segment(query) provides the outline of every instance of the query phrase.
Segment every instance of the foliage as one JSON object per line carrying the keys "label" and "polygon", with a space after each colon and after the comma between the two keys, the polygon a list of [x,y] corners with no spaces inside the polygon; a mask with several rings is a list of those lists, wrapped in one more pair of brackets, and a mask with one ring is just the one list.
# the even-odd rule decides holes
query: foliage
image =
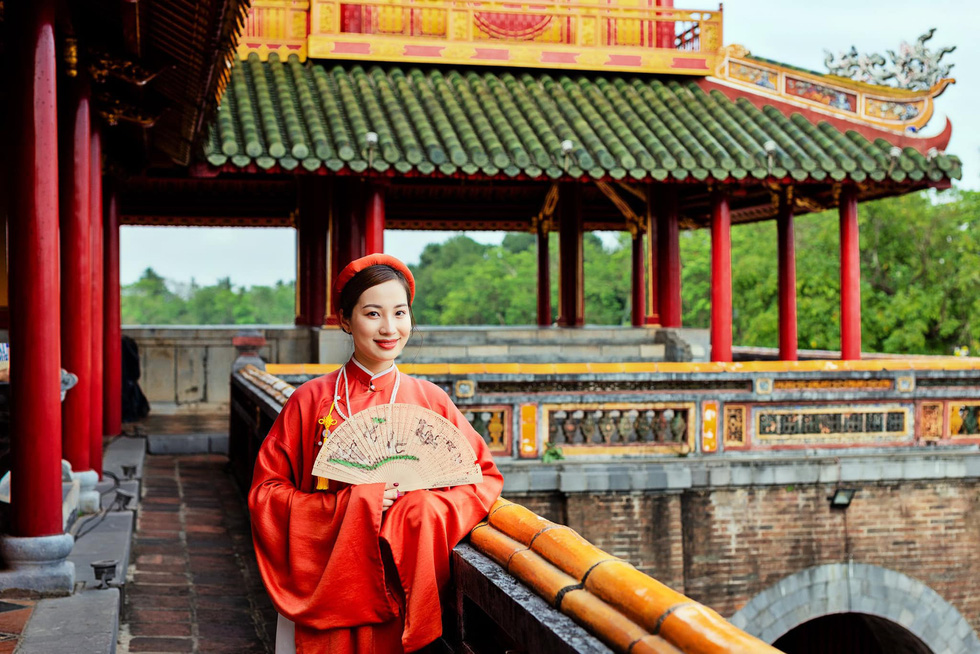
{"label": "foliage", "polygon": [[139,280],[121,289],[121,311],[123,324],[145,324],[162,325],[185,324],[202,325],[225,324],[292,324],[295,313],[295,282],[278,282],[273,286],[234,287],[229,278],[220,279],[214,286],[200,286],[193,282],[186,288],[178,289],[148,267]]}
{"label": "foliage", "polygon": [[[980,311],[980,241],[976,233],[980,216],[980,192],[952,191],[939,195],[927,192],[859,204],[859,227],[861,246],[862,350],[898,353],[952,354],[957,347],[968,346],[973,354],[980,351],[980,322],[970,319]],[[797,266],[798,346],[807,349],[838,349],[840,321],[838,212],[834,211],[798,217],[795,221]],[[774,220],[732,228],[733,308],[733,340],[737,345],[778,346],[778,330],[776,226]],[[706,327],[710,324],[710,233],[704,230],[681,234],[683,317],[685,326]]]}

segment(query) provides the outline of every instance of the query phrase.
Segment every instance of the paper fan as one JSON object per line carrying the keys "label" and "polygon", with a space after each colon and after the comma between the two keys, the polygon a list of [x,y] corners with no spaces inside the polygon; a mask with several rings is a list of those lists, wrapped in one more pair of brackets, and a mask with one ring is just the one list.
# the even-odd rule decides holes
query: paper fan
{"label": "paper fan", "polygon": [[397,482],[399,490],[404,491],[481,483],[483,478],[475,452],[464,434],[446,418],[426,408],[411,404],[386,404],[368,408],[353,415],[327,436],[313,466],[314,475],[352,484]]}

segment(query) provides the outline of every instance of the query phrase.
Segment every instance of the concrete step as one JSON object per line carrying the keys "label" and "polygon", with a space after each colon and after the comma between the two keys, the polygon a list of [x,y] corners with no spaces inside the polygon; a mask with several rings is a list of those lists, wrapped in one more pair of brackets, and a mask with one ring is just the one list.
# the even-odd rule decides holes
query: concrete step
{"label": "concrete step", "polygon": [[102,590],[92,590],[65,597],[41,600],[36,604],[16,649],[19,654],[110,654],[115,653],[119,627],[120,593],[116,587]]}

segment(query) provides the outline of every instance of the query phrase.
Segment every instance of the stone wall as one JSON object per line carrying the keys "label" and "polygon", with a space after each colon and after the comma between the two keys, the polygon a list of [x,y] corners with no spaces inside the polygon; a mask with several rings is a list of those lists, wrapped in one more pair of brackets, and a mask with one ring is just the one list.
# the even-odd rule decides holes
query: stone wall
{"label": "stone wall", "polygon": [[[141,369],[140,385],[151,406],[151,411],[158,414],[203,413],[227,413],[229,409],[229,382],[232,363],[237,356],[231,340],[241,329],[236,326],[161,326],[123,327],[123,334],[134,338],[139,346]],[[276,327],[261,327],[257,328],[267,340],[267,345],[260,350],[260,355],[267,363],[305,363],[315,360],[316,337],[310,328]]]}
{"label": "stone wall", "polygon": [[[980,597],[975,588],[980,575],[980,557],[975,556],[980,538],[980,456],[973,447],[931,453],[887,452],[815,457],[811,452],[765,460],[757,456],[738,461],[560,463],[550,469],[501,463],[507,482],[503,494],[549,519],[567,524],[599,547],[629,561],[658,580],[730,618],[768,590],[772,594],[793,575],[837,565],[865,565],[912,579],[938,596],[928,618],[906,612],[908,588],[899,583],[869,589],[867,581],[857,581],[855,588],[869,595],[875,613],[902,625],[927,642],[938,636],[937,623],[963,618],[971,630],[956,637],[960,644],[949,651],[973,651],[980,626]],[[772,598],[771,606],[737,625],[752,633],[775,638],[799,624],[791,615],[803,604],[812,617],[841,610],[832,584],[814,583],[790,606],[782,595]],[[828,498],[838,486],[857,490],[848,509],[832,509]],[[771,614],[779,609],[787,613],[778,620]]]}

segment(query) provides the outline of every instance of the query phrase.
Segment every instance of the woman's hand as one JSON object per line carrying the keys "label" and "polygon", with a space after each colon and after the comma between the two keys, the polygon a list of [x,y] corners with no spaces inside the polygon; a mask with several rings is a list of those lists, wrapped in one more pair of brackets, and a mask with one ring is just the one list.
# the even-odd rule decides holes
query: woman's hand
{"label": "woman's hand", "polygon": [[382,511],[386,511],[392,506],[395,501],[401,497],[401,493],[397,488],[397,482],[386,484],[383,498]]}

